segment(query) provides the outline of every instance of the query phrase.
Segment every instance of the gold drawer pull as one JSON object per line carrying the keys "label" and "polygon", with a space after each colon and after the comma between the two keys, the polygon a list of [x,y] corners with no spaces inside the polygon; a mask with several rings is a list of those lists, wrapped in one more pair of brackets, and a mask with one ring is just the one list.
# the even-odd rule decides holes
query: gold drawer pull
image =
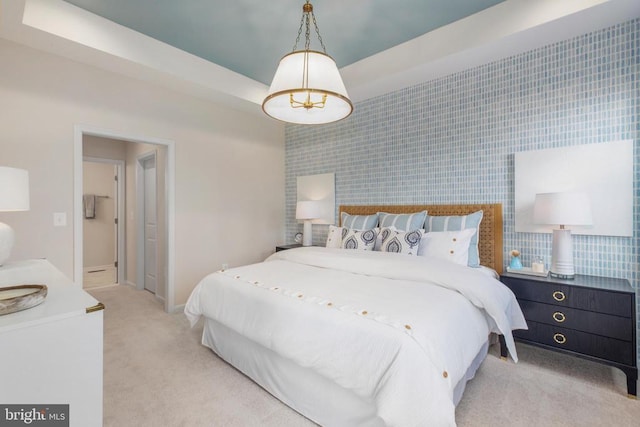
{"label": "gold drawer pull", "polygon": [[553,293],[553,297],[556,301],[560,302],[565,300],[566,296],[565,295],[562,291],[554,291]]}
{"label": "gold drawer pull", "polygon": [[554,312],[552,316],[555,321],[559,323],[561,323],[565,321],[566,320],[566,316],[561,312]]}
{"label": "gold drawer pull", "polygon": [[85,310],[87,314],[92,313],[98,311],[104,310],[105,309],[105,305],[101,302],[98,302],[97,304],[91,307],[87,307]]}
{"label": "gold drawer pull", "polygon": [[553,337],[554,341],[559,344],[565,344],[567,340],[566,341],[566,337],[562,334],[560,333],[555,333]]}

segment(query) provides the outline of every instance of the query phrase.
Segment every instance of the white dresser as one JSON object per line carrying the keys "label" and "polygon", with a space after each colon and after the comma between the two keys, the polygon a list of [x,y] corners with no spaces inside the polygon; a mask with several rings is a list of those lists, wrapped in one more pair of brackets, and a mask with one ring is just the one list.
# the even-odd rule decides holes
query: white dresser
{"label": "white dresser", "polygon": [[49,262],[45,260],[29,260],[6,264],[0,268],[0,287],[28,284],[45,284],[48,288],[48,295],[42,304],[22,311],[0,316],[0,404],[48,405],[59,404],[69,404],[69,426],[74,427],[102,426],[103,382],[103,305],[72,282]]}

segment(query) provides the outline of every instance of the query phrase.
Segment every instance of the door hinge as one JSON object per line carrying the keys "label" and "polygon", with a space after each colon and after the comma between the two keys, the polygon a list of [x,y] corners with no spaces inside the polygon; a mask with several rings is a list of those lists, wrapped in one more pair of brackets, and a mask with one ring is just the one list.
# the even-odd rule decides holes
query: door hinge
{"label": "door hinge", "polygon": [[116,224],[118,224],[118,218],[114,218],[115,225]]}
{"label": "door hinge", "polygon": [[116,174],[114,177],[115,182],[116,181],[118,181],[118,177]]}
{"label": "door hinge", "polygon": [[114,263],[114,267],[117,268],[118,267],[118,263],[116,260]]}

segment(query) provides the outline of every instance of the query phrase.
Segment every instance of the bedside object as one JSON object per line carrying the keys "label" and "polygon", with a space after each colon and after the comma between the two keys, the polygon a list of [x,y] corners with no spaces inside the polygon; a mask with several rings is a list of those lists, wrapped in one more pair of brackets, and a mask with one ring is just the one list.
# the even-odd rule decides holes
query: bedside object
{"label": "bedside object", "polygon": [[540,256],[535,256],[533,259],[531,266],[531,270],[536,273],[542,273],[546,276],[547,271],[546,273],[544,266],[544,261],[542,257]]}
{"label": "bedside object", "polygon": [[47,293],[47,285],[19,285],[21,286],[0,287],[0,315],[4,315],[28,309],[41,304],[45,300]]}
{"label": "bedside object", "polygon": [[[636,397],[638,373],[636,358],[636,311],[635,292],[627,280],[592,276],[576,275],[573,280],[565,280],[551,277],[546,278],[520,275],[509,272],[501,275],[501,281],[513,291],[523,312],[529,328],[528,330],[516,330],[513,334],[516,340],[548,349],[561,352],[616,367],[624,372],[627,378],[627,389],[629,397]],[[501,337],[501,354],[506,356],[506,349]]]}
{"label": "bedside object", "polygon": [[[29,200],[29,184],[28,173],[26,170],[9,167],[4,167],[0,166],[0,211],[4,212],[21,211],[28,211],[30,207]],[[8,225],[0,222],[0,267],[9,258],[15,239],[15,234],[12,228]]]}
{"label": "bedside object", "polygon": [[592,219],[590,202],[586,192],[562,192],[560,193],[548,193],[536,194],[534,204],[534,222],[540,224],[559,225],[559,229],[553,229],[552,256],[550,271],[551,276],[563,279],[572,279],[575,275],[573,257],[573,250],[571,230],[566,228],[565,225],[592,225]]}
{"label": "bedside object", "polygon": [[17,283],[41,283],[47,286],[47,298],[40,304],[28,309],[0,316],[0,376],[3,385],[0,389],[0,401],[3,405],[18,404],[70,404],[70,426],[100,426],[103,421],[103,305],[78,286],[73,284],[66,276],[45,259],[5,263],[0,269],[0,289],[11,287]]}
{"label": "bedside object", "polygon": [[546,277],[548,274],[548,272],[544,270],[541,272],[535,271],[531,268],[523,267],[516,269],[511,269],[511,267],[507,267],[507,272],[515,274],[519,274],[531,276]]}
{"label": "bedside object", "polygon": [[321,204],[317,201],[309,200],[307,201],[298,201],[296,207],[296,219],[302,220],[304,221],[302,243],[303,246],[312,246],[312,224],[311,220],[319,218],[322,213]]}
{"label": "bedside object", "polygon": [[276,252],[277,252],[290,249],[302,247],[303,245],[299,243],[294,243],[296,244],[280,245],[276,246]]}
{"label": "bedside object", "polygon": [[520,252],[517,250],[512,250],[510,253],[511,257],[512,257],[509,265],[509,269],[514,270],[522,269],[523,267],[519,255],[520,257]]}

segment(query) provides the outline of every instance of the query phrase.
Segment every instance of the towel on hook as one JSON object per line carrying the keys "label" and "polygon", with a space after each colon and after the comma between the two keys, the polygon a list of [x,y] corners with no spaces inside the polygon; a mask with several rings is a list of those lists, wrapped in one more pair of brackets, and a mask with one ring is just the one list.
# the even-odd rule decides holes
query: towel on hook
{"label": "towel on hook", "polygon": [[83,194],[84,215],[86,219],[94,219],[95,217],[95,211],[96,197],[95,195],[85,194],[84,196]]}

